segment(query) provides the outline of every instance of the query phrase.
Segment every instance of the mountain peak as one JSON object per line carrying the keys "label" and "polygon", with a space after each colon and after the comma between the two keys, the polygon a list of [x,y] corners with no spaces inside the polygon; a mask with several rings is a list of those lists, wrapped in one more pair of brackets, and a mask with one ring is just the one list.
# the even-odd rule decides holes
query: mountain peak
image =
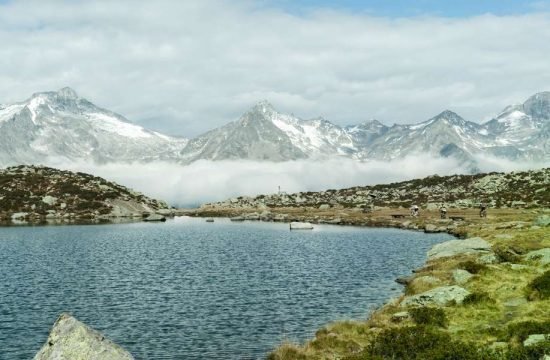
{"label": "mountain peak", "polygon": [[60,97],[67,99],[77,99],[78,97],[78,95],[75,90],[69,87],[63,87],[63,88],[57,91],[57,95]]}
{"label": "mountain peak", "polygon": [[446,119],[450,120],[457,119],[462,119],[458,114],[448,109],[441,112],[441,113],[434,117],[434,119]]}
{"label": "mountain peak", "polygon": [[272,104],[268,101],[264,99],[256,103],[252,109],[252,111],[263,113],[274,112],[275,110]]}
{"label": "mountain peak", "polygon": [[545,92],[541,92],[534,95],[527,99],[523,105],[526,114],[533,116],[535,118],[539,118],[550,119],[550,90]]}

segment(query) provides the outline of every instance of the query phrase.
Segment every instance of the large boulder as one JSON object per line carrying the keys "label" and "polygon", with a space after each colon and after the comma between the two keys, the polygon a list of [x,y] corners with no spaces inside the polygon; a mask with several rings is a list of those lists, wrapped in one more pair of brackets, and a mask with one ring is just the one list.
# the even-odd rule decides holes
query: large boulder
{"label": "large boulder", "polygon": [[491,250],[491,245],[486,241],[478,237],[461,240],[453,240],[449,241],[439,244],[435,245],[428,253],[429,260],[453,256],[461,254],[488,254]]}
{"label": "large boulder", "polygon": [[107,339],[99,332],[90,328],[73,317],[68,314],[62,314],[55,323],[50,333],[46,342],[37,354],[35,355],[34,360],[127,360],[134,359],[131,354],[118,345]]}
{"label": "large boulder", "polygon": [[405,307],[408,306],[421,306],[432,305],[445,306],[448,304],[453,302],[457,304],[461,304],[466,296],[470,294],[470,292],[463,288],[458,286],[442,286],[430,290],[423,293],[407,297],[401,302],[401,306]]}

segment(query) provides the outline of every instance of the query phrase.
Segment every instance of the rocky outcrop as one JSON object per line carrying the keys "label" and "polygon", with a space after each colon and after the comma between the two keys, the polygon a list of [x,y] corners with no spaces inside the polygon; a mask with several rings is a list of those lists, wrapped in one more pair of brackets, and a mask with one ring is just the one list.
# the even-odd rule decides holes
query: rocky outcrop
{"label": "rocky outcrop", "polygon": [[121,217],[140,218],[147,214],[154,213],[158,211],[169,211],[167,204],[161,201],[149,198],[140,193],[102,178],[83,173],[79,173],[38,166],[18,166],[0,170],[0,220],[9,221],[13,220],[30,222],[53,221],[69,221],[102,220]]}
{"label": "rocky outcrop", "polygon": [[406,297],[401,303],[401,307],[412,306],[421,306],[432,305],[445,306],[451,303],[461,304],[466,296],[470,294],[470,292],[463,288],[458,286],[444,286],[442,287],[438,287],[420,294]]}
{"label": "rocky outcrop", "polygon": [[130,360],[134,359],[132,355],[121,347],[113,342],[105,338],[105,336],[87,326],[69,314],[62,314],[57,320],[51,330],[46,342],[34,358],[34,360]]}
{"label": "rocky outcrop", "polygon": [[453,240],[442,243],[436,245],[428,252],[428,256],[429,260],[453,256],[461,254],[488,254],[491,250],[491,246],[488,242],[478,237],[462,240]]}

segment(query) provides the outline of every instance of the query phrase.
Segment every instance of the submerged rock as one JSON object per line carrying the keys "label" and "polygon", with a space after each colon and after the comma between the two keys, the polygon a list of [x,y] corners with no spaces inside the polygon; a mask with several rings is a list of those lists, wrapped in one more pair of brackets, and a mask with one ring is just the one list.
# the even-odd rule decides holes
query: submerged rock
{"label": "submerged rock", "polygon": [[134,359],[132,355],[121,347],[113,342],[107,339],[99,332],[90,328],[72,316],[64,313],[56,321],[50,333],[46,342],[37,354],[35,355],[34,360],[130,360]]}
{"label": "submerged rock", "polygon": [[417,295],[407,297],[402,301],[401,306],[416,306],[435,305],[444,306],[455,301],[456,304],[461,304],[466,296],[470,294],[466,289],[458,286],[441,286]]}
{"label": "submerged rock", "polygon": [[478,254],[483,254],[487,253],[491,251],[491,245],[486,241],[478,237],[462,240],[453,240],[442,243],[436,245],[428,252],[428,256],[429,260],[469,253]]}

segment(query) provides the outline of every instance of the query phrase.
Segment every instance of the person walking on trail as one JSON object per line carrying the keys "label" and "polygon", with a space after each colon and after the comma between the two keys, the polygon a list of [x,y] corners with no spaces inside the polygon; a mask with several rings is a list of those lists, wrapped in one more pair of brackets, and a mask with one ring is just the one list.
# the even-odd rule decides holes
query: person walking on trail
{"label": "person walking on trail", "polygon": [[440,209],[440,215],[441,219],[446,219],[447,215],[447,210],[445,206],[443,204]]}
{"label": "person walking on trail", "polygon": [[487,215],[487,206],[485,202],[481,202],[480,205],[480,217],[486,217]]}

